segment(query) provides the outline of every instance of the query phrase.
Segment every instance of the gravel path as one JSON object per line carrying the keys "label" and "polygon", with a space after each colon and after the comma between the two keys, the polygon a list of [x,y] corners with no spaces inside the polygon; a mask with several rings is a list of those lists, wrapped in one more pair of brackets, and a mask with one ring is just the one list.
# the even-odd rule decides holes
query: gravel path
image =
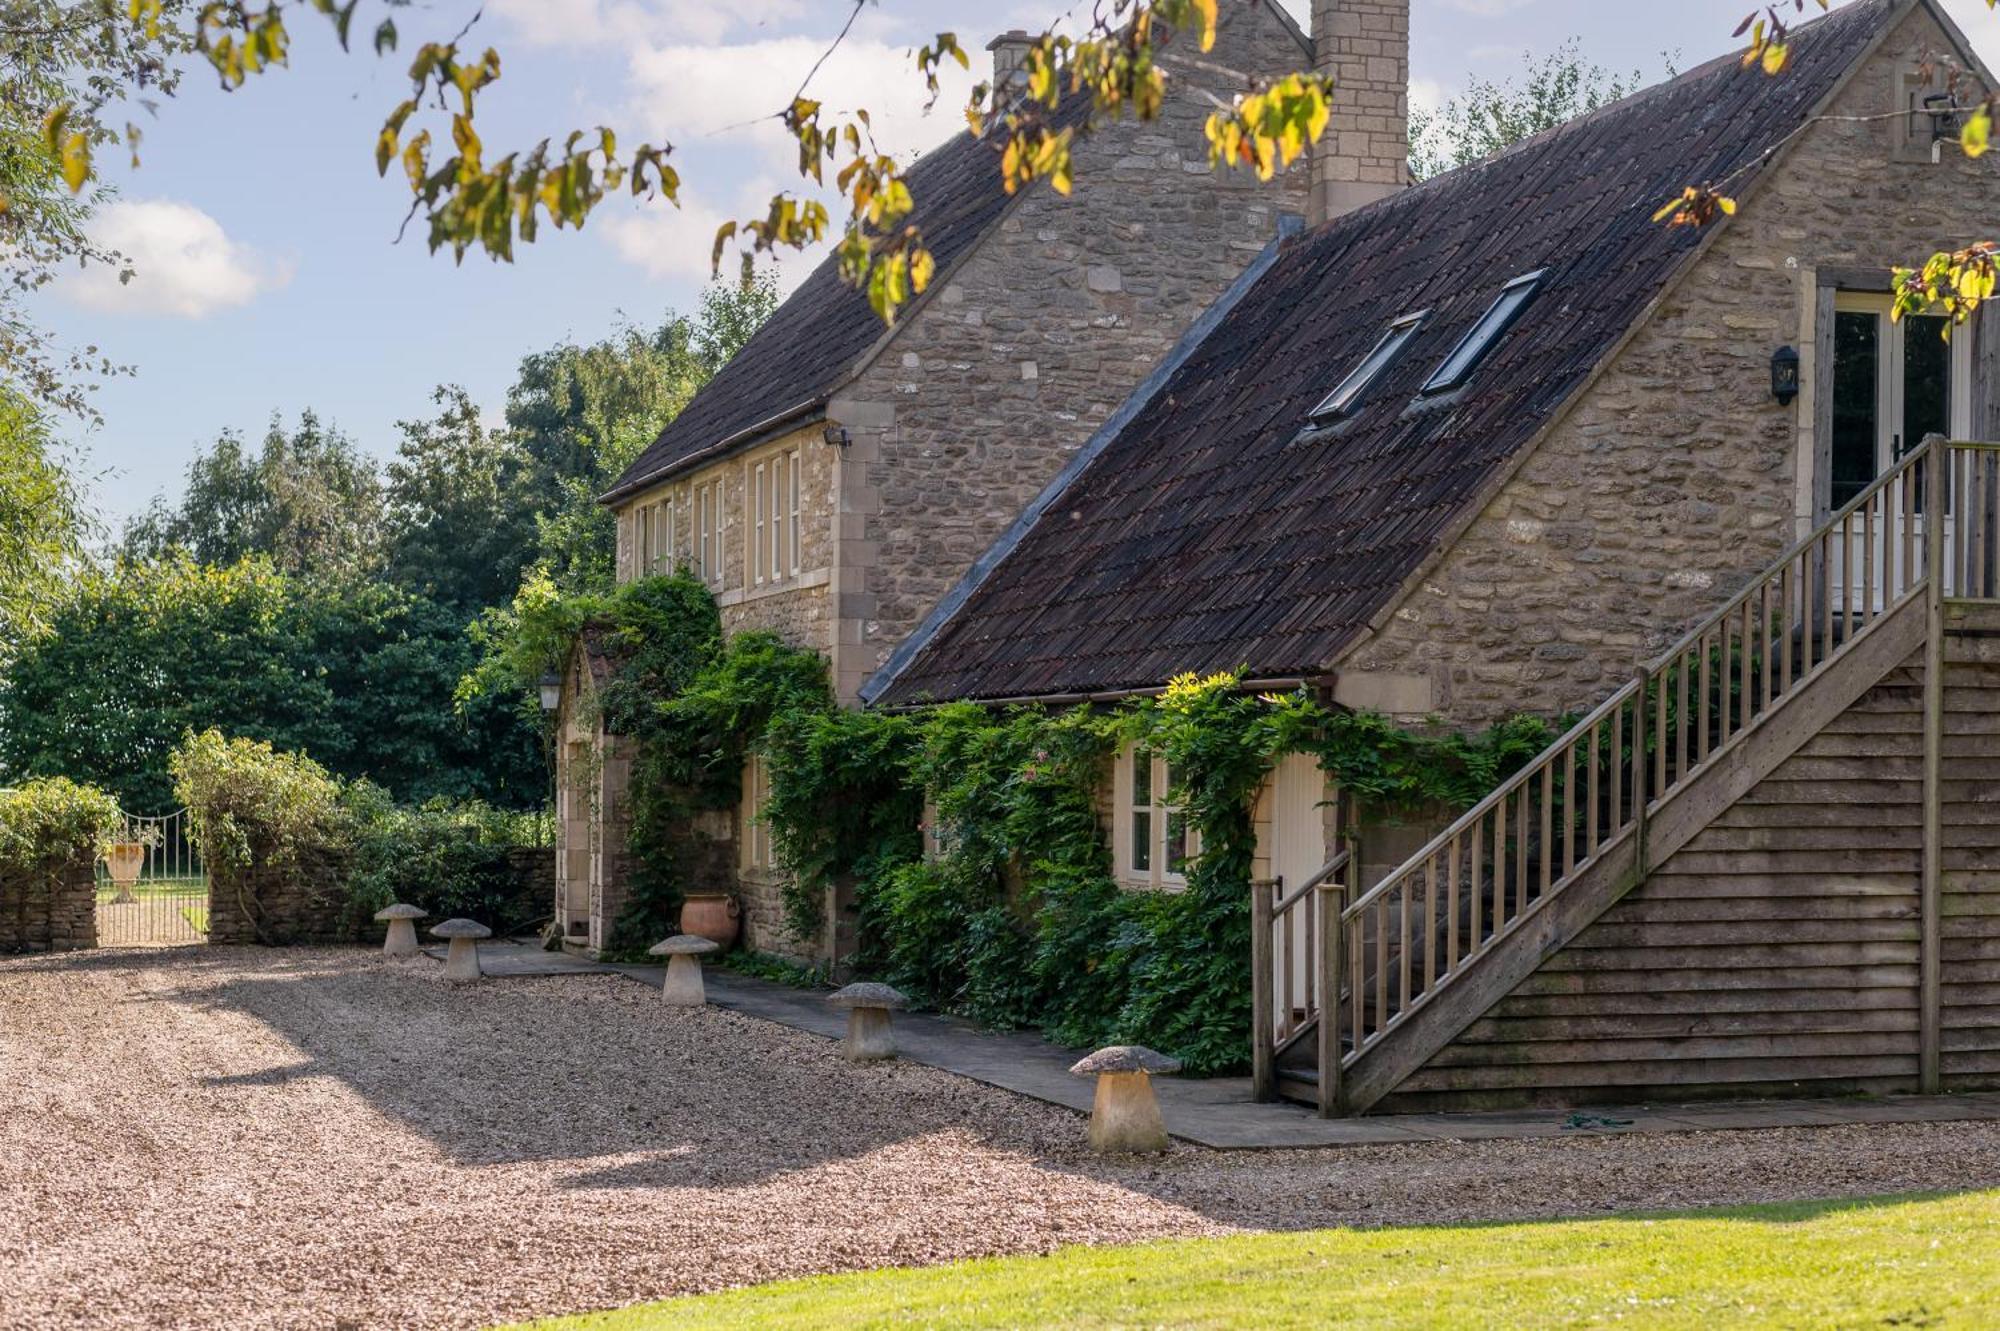
{"label": "gravel path", "polygon": [[1072,1113],[915,1065],[852,1068],[823,1040],[718,1010],[665,1011],[652,991],[610,975],[445,986],[432,962],[398,965],[361,952],[195,948],[0,960],[0,1324],[9,1328],[468,1326],[814,1272],[1253,1228],[1509,1217],[2000,1184],[2000,1124],[1925,1124],[1223,1155],[1184,1147],[1154,1161],[1107,1166],[1080,1153],[1081,1123]]}

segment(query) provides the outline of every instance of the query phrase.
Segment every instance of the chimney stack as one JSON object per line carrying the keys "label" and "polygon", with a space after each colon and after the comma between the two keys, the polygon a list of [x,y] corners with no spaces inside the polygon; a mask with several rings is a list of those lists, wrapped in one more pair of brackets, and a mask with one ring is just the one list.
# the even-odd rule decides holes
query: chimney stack
{"label": "chimney stack", "polygon": [[1001,34],[988,43],[987,49],[992,53],[993,65],[992,85],[996,90],[1019,84],[1025,80],[1025,70],[1028,54],[1036,41],[1026,30],[1014,29]]}
{"label": "chimney stack", "polygon": [[1310,220],[1314,225],[1401,190],[1408,182],[1408,86],[1409,0],[1313,0],[1311,22],[1315,70],[1334,79],[1329,123],[1316,150],[1312,170]]}

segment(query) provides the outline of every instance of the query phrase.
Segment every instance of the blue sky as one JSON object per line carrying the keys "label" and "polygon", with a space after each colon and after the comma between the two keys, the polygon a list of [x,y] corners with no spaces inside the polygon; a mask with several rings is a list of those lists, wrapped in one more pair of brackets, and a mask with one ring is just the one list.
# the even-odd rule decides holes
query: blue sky
{"label": "blue sky", "polygon": [[[419,230],[394,244],[406,198],[401,181],[376,178],[371,151],[383,115],[406,94],[407,55],[419,41],[455,33],[474,7],[454,0],[421,3],[398,14],[405,55],[344,54],[300,12],[291,65],[226,95],[197,73],[147,127],[141,169],[113,172],[119,198],[99,214],[99,235],[133,257],[140,273],[128,286],[103,277],[66,279],[41,301],[41,315],[70,346],[94,345],[137,372],[97,391],[102,428],[71,431],[90,468],[97,511],[113,529],[158,492],[177,493],[190,456],[225,426],[256,435],[274,410],[290,419],[310,406],[378,454],[394,451],[397,420],[425,414],[434,384],[463,383],[496,419],[519,358],[565,338],[596,339],[624,320],[652,324],[669,308],[690,308],[706,277],[710,237],[721,216],[745,213],[787,181],[791,155],[776,127],[745,125],[782,105],[850,7],[834,0],[489,0],[473,37],[501,50],[504,74],[480,107],[487,145],[525,146],[543,135],[608,122],[626,142],[671,140],[684,181],[683,206],[610,204],[580,233],[544,233],[509,266],[427,253]],[[1750,0],[1413,0],[1412,98],[1431,105],[1475,75],[1501,78],[1573,35],[1588,57],[1619,71],[1657,72],[1668,50],[1682,69],[1725,49]],[[1039,28],[1064,7],[1062,0],[877,0],[816,87],[830,105],[868,104],[889,147],[911,151],[935,143],[959,125],[953,88],[926,119],[905,52],[939,29],[955,29],[969,47],[1008,27]],[[2000,22],[1980,0],[1952,0],[1949,6],[1991,62],[2000,51]],[[794,258],[780,278],[801,276],[806,262]]]}

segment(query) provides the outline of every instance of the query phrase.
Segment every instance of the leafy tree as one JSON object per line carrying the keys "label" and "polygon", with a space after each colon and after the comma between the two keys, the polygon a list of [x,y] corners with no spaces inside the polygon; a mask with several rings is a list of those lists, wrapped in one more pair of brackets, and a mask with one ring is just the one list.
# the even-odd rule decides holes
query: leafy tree
{"label": "leafy tree", "polygon": [[749,337],[777,305],[773,279],[746,270],[741,281],[709,287],[695,315],[671,314],[650,333],[629,325],[591,346],[566,343],[525,358],[505,409],[508,432],[525,455],[523,482],[537,498],[538,559],[562,589],[607,590],[614,579],[615,519],[598,498]]}
{"label": "leafy tree", "polygon": [[485,429],[478,408],[460,386],[440,386],[432,395],[440,411],[432,418],[398,423],[403,436],[396,457],[385,466],[384,572],[388,581],[447,606],[469,619],[484,607],[503,603],[513,594],[535,553],[537,496],[526,482],[526,457],[510,435]]}
{"label": "leafy tree", "polygon": [[206,565],[231,565],[250,555],[267,555],[283,573],[352,576],[372,571],[380,562],[381,483],[374,464],[339,430],[323,426],[309,409],[289,434],[275,413],[261,447],[253,453],[235,431],[227,431],[190,463],[185,494],[176,507],[158,499],[127,527],[122,552],[134,559],[158,558],[180,549]]}
{"label": "leafy tree", "polygon": [[158,812],[172,800],[167,755],[186,733],[211,728],[312,755],[343,776],[369,776],[407,800],[439,795],[479,795],[507,802],[538,803],[544,782],[534,732],[510,712],[488,727],[455,711],[452,691],[473,660],[457,614],[384,584],[331,582],[287,577],[261,556],[226,568],[205,567],[177,554],[158,561],[85,571],[49,613],[49,630],[28,642],[0,682],[0,771],[6,779],[61,774],[113,789],[131,809]]}
{"label": "leafy tree", "polygon": [[29,400],[0,390],[0,663],[12,658],[24,640],[48,628],[48,609],[66,572],[80,555],[81,518],[74,483],[50,440],[41,414]]}
{"label": "leafy tree", "polygon": [[[1539,60],[1523,54],[1524,75],[1519,82],[1475,79],[1435,112],[1412,108],[1409,123],[1411,173],[1421,179],[1477,161],[1640,89],[1647,80],[1638,70],[1623,78],[1582,57],[1577,40],[1572,36]],[[1675,73],[1671,57],[1664,72],[1667,78]]]}
{"label": "leafy tree", "polygon": [[65,269],[92,263],[116,263],[117,257],[91,242],[85,229],[97,191],[72,192],[65,180],[61,161],[51,150],[38,120],[22,111],[32,100],[59,95],[61,90],[32,65],[23,68],[14,46],[33,39],[17,32],[9,23],[17,2],[0,4],[0,372],[9,380],[8,389],[36,403],[96,418],[88,399],[86,378],[115,371],[93,346],[62,350],[28,312],[32,296]]}

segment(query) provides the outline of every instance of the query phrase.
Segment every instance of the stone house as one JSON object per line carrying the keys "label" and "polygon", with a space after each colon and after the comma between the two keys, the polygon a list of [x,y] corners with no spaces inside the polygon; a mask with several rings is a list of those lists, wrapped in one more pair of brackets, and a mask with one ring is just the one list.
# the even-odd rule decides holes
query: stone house
{"label": "stone house", "polygon": [[[1978,805],[1937,813],[1953,760],[1984,761],[1945,734],[1989,734],[1982,647],[1960,638],[1994,548],[1985,456],[1920,445],[1927,437],[2000,440],[2000,324],[1985,313],[1947,339],[1941,317],[1889,318],[1889,269],[1983,236],[2000,209],[2000,173],[1960,152],[1936,56],[1992,81],[1935,0],[1858,0],[1795,30],[1789,68],[1775,79],[1729,55],[1462,169],[1350,208],[1281,243],[1232,289],[861,692],[876,706],[945,700],[1095,702],[1156,690],[1179,671],[1241,670],[1257,687],[1309,687],[1333,704],[1466,729],[1512,713],[1598,711],[1523,777],[1447,827],[1364,828],[1352,850],[1337,790],[1309,761],[1280,768],[1259,804],[1264,846],[1254,912],[1297,912],[1285,937],[1324,940],[1318,991],[1278,988],[1262,913],[1258,1079],[1328,1110],[1781,1090],[1930,1089],[2000,1076],[1987,996],[2000,993],[2000,941],[1982,926],[2000,890]],[[1134,844],[1133,828],[1162,826],[1163,776],[1124,754],[1111,787],[1113,860],[1132,887],[1170,888],[1175,846]],[[1373,68],[1352,43],[1402,23],[1404,3],[1321,0],[1313,7],[1321,66]],[[1369,194],[1351,159],[1369,103],[1357,97],[1314,175],[1320,211]],[[1739,204],[1734,214],[1699,229],[1654,218],[1686,186],[1713,182]],[[1338,867],[1338,924],[1305,892],[1317,866]]]}
{"label": "stone house", "polygon": [[[892,652],[1174,347],[1190,325],[1307,207],[1306,170],[1264,184],[1249,173],[1211,172],[1202,127],[1217,98],[1225,102],[1256,76],[1294,71],[1309,57],[1310,43],[1274,0],[1240,0],[1224,6],[1211,52],[1164,51],[1172,95],[1157,121],[1102,124],[1077,140],[1075,191],[1066,198],[1041,185],[1006,195],[992,144],[961,133],[910,169],[918,225],[939,262],[936,281],[886,329],[827,259],[603,497],[617,514],[619,579],[687,568],[714,590],[728,634],[758,628],[826,654],[838,698],[852,704]],[[585,849],[620,841],[628,760],[614,735],[563,745],[558,781],[577,817],[564,816],[564,874],[565,936],[578,949],[601,949],[623,899],[615,852]],[[761,777],[753,762],[735,825],[708,829],[735,847],[734,880],[752,947],[810,957],[832,950],[832,940],[793,939],[783,930],[776,872],[755,813]],[[1029,38],[1017,31],[991,43],[998,80],[1020,65]],[[588,729],[577,706],[587,653],[571,665],[560,725]],[[570,775],[571,755],[606,755],[589,774]]]}

